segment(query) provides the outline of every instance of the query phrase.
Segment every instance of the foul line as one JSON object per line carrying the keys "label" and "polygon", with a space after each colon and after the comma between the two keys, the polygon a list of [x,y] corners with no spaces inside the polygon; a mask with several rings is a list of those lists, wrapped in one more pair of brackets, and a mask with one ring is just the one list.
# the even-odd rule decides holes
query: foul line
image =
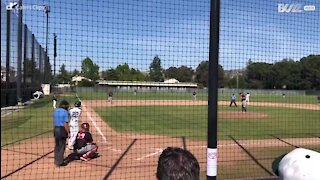
{"label": "foul line", "polygon": [[272,135],[269,136],[271,136],[286,144],[296,148],[299,148],[299,146],[297,146],[286,141],[276,136]]}
{"label": "foul line", "polygon": [[148,154],[139,158],[138,158],[134,160],[140,161],[146,158],[154,156],[162,153],[164,149],[160,148],[159,148],[155,150],[157,151],[156,152]]}
{"label": "foul line", "polygon": [[[102,137],[105,143],[107,142],[107,139],[106,138],[100,129],[97,125],[96,123],[91,116],[91,112],[90,114],[88,110],[86,110],[87,116],[91,121],[94,126],[98,132]],[[86,109],[85,106],[86,105],[83,105],[84,109]]]}
{"label": "foul line", "polygon": [[[96,123],[93,119],[91,113],[89,112],[84,104],[84,102],[82,105],[84,110],[86,109],[87,116],[91,121],[94,126],[98,132],[102,137],[105,143],[107,143],[107,139],[106,138],[99,127],[98,127]],[[81,103],[81,100],[77,94],[76,95],[76,96]]]}
{"label": "foul line", "polygon": [[54,151],[51,151],[47,153],[32,161],[17,169],[6,175],[0,178],[2,179],[6,178],[19,171],[34,163],[39,160],[52,153]]}
{"label": "foul line", "polygon": [[248,150],[244,147],[234,138],[230,135],[229,137],[244,151],[245,151],[246,154],[250,157],[251,157],[254,162],[267,173],[271,176],[273,176],[275,175],[271,172],[258,161]]}
{"label": "foul line", "polygon": [[138,139],[134,139],[131,143],[127,148],[125,151],[119,158],[109,171],[105,176],[103,179],[103,180],[107,180],[111,175],[112,173],[115,169],[122,159],[128,152],[137,140]]}

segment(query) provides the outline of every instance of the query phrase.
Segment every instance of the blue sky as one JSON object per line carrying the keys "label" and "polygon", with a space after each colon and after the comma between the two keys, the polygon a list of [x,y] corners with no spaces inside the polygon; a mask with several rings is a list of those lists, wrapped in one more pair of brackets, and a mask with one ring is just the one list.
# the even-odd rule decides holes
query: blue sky
{"label": "blue sky", "polygon": [[[142,70],[147,70],[154,56],[158,55],[162,61],[163,68],[185,65],[195,69],[201,61],[208,60],[209,30],[209,22],[210,0],[204,0],[130,0],[93,0],[89,1],[83,0],[72,0],[68,1],[60,0],[45,1],[23,0],[25,5],[39,4],[48,4],[51,8],[49,30],[50,34],[49,43],[49,51],[51,62],[53,58],[53,32],[58,34],[58,50],[57,65],[65,63],[68,69],[80,69],[82,60],[87,56],[91,58],[99,65],[102,70],[127,62],[130,66]],[[245,67],[247,60],[268,62],[272,63],[285,58],[299,59],[310,54],[320,54],[320,0],[311,1],[271,0],[221,0],[220,63],[226,69],[237,69]],[[35,35],[40,43],[45,44],[45,16],[42,11],[26,10],[24,14],[24,21]],[[292,13],[277,13],[278,3],[299,3],[303,5],[312,4],[316,6],[316,11],[312,12]]]}

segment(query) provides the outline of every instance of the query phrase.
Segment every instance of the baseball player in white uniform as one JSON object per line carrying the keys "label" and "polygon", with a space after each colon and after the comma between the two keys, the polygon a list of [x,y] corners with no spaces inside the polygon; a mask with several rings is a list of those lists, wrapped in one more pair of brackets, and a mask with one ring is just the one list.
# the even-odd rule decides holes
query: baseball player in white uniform
{"label": "baseball player in white uniform", "polygon": [[246,102],[249,106],[250,97],[250,95],[249,91],[246,95]]}
{"label": "baseball player in white uniform", "polygon": [[68,140],[68,147],[71,151],[73,148],[73,146],[75,142],[77,134],[79,131],[79,123],[81,112],[81,103],[82,102],[79,101],[75,102],[74,107],[69,110],[70,117],[69,126],[70,134],[70,138]]}

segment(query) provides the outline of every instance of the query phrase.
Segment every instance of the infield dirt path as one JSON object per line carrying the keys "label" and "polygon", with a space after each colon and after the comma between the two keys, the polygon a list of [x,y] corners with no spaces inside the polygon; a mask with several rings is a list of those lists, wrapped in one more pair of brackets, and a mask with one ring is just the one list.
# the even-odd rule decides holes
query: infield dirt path
{"label": "infield dirt path", "polygon": [[[8,179],[101,179],[106,176],[110,179],[155,179],[156,166],[158,158],[164,148],[171,146],[185,147],[193,153],[199,161],[202,170],[206,169],[206,141],[198,141],[180,138],[174,138],[163,136],[128,133],[121,133],[114,130],[95,112],[94,107],[129,106],[164,105],[207,105],[207,101],[140,101],[136,100],[124,101],[115,101],[111,104],[104,101],[95,101],[83,101],[83,109],[81,121],[90,123],[93,137],[99,146],[100,157],[87,162],[73,161],[65,167],[58,168],[53,165],[53,153],[49,153],[53,150],[54,143],[52,137],[40,137],[27,140],[21,143],[6,147],[1,149],[1,173],[1,177],[22,167],[22,169],[12,174]],[[224,164],[231,165],[236,162],[242,160],[250,160],[250,158],[233,140],[223,140],[218,142],[218,160],[219,164]],[[248,148],[253,147],[287,147],[287,144],[276,139],[267,139],[263,140],[238,140],[240,144]],[[273,103],[262,103],[250,102],[250,105],[295,108],[320,110],[320,106],[316,105],[287,104]],[[297,146],[312,145],[320,145],[320,138],[300,138],[282,139]],[[230,103],[223,101],[218,103],[225,106]],[[27,164],[35,160],[35,162],[28,165]]]}

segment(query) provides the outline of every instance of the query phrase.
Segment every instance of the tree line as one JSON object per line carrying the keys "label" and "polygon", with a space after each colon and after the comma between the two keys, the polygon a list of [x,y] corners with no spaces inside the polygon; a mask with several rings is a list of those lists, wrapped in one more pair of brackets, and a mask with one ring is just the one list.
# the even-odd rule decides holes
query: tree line
{"label": "tree line", "polygon": [[[236,88],[267,89],[287,89],[302,90],[307,89],[320,90],[320,55],[309,55],[308,57],[304,57],[298,61],[287,59],[274,63],[258,62],[253,62],[249,60],[245,68],[236,70],[224,70],[223,66],[219,65],[218,74],[218,79],[219,87]],[[99,72],[99,66],[92,61],[89,57],[85,58],[82,62],[81,71],[75,70],[72,72],[67,71],[64,64],[60,67],[60,71],[56,78],[56,83],[71,83],[71,78],[76,75],[80,75],[88,79],[80,82],[79,86],[94,86],[95,82],[100,79],[111,81],[145,81],[162,82],[166,79],[174,78],[181,82],[190,82],[197,83],[201,87],[207,87],[208,83],[208,77],[209,61],[203,61],[194,69],[186,66],[163,68],[161,64],[161,59],[157,56],[155,56],[150,64],[148,72],[143,72],[135,68],[131,68],[127,63],[121,64],[114,68],[107,69],[103,71]]]}

